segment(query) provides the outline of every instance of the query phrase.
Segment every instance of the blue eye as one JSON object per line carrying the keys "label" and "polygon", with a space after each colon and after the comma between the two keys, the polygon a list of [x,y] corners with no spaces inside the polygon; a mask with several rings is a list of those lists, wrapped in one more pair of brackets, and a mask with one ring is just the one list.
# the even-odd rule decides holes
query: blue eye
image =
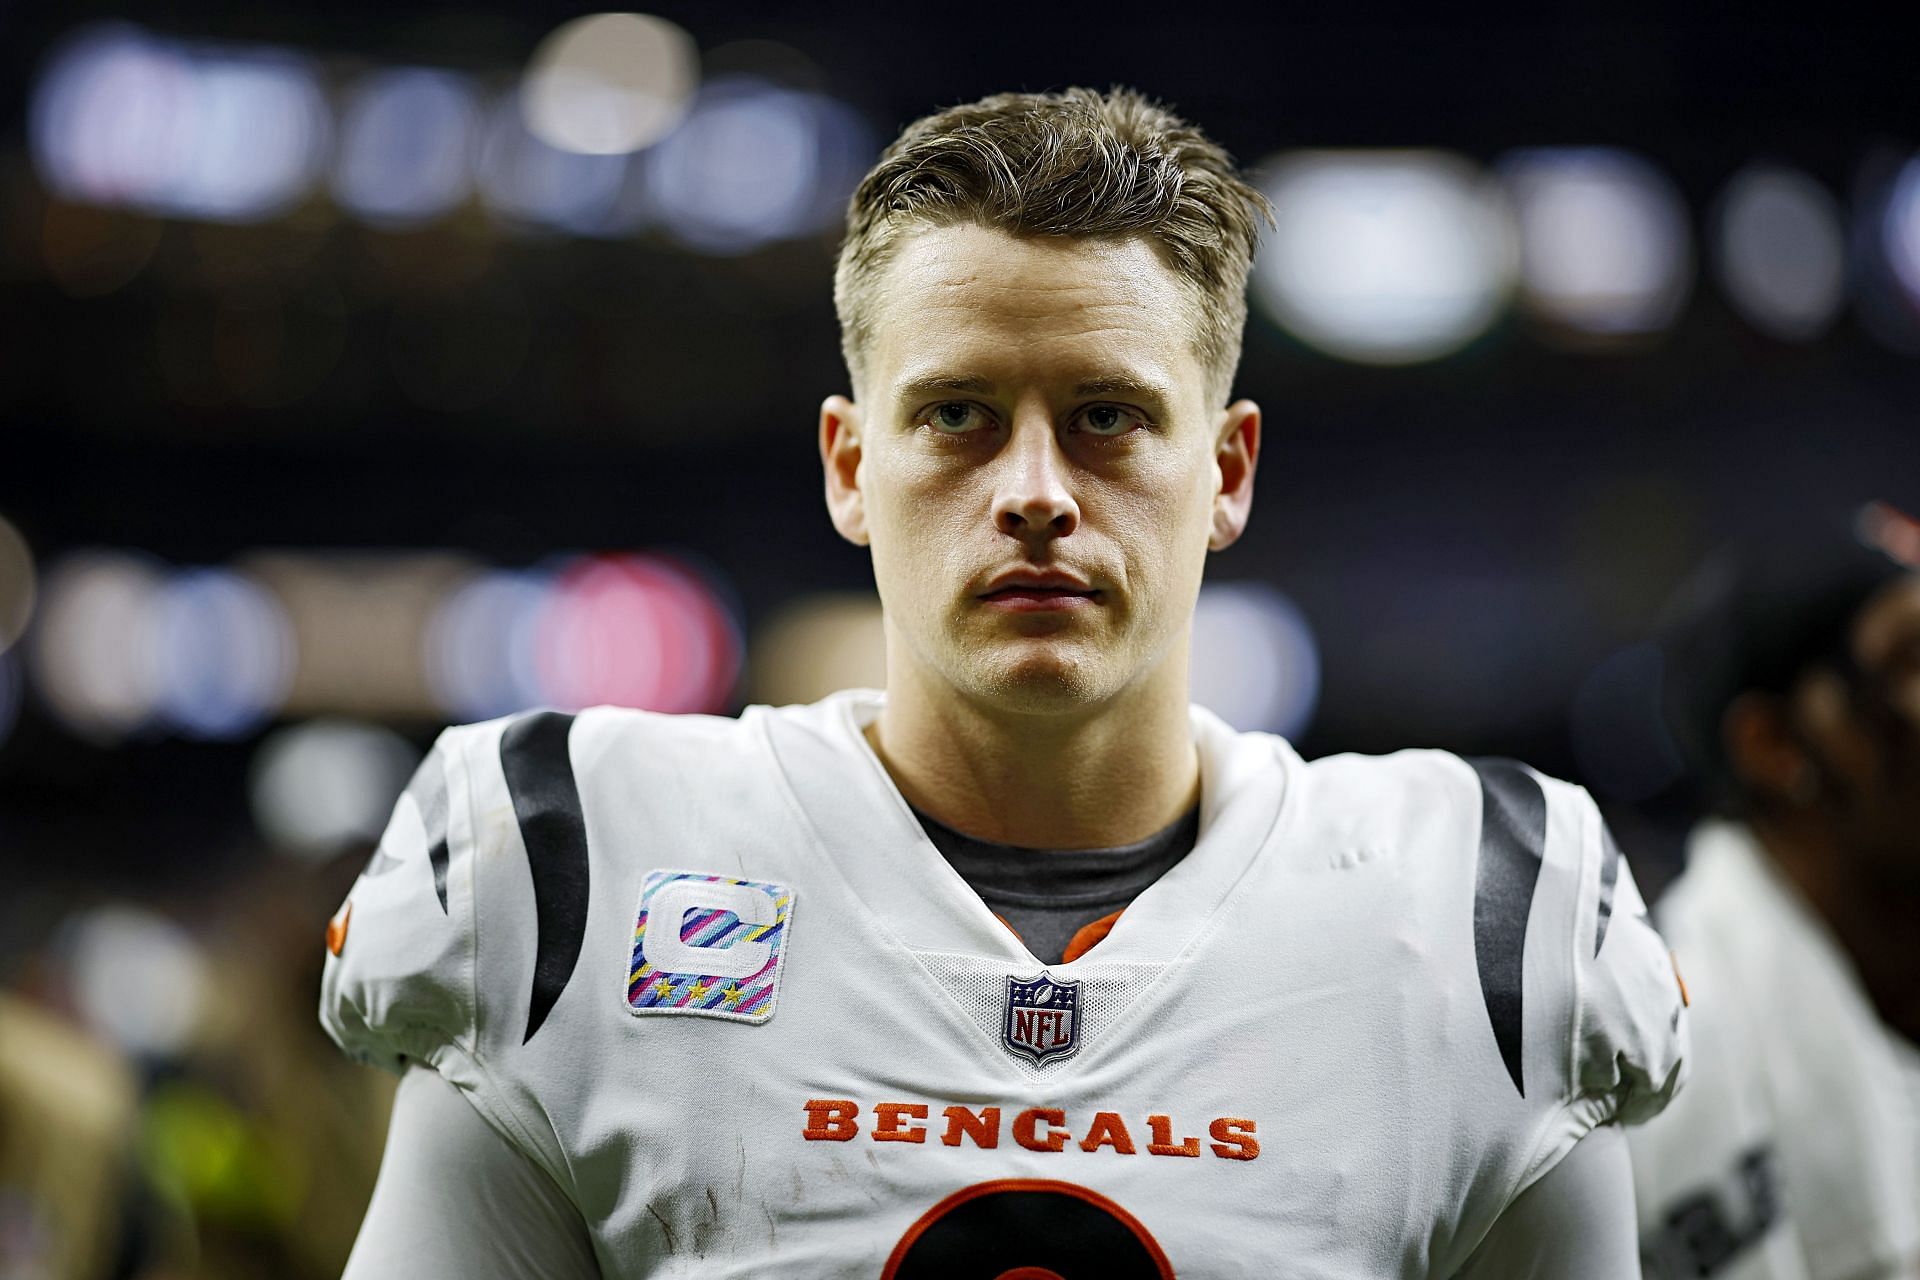
{"label": "blue eye", "polygon": [[978,413],[977,407],[969,403],[955,401],[936,405],[923,421],[940,433],[952,435],[965,434],[974,424],[975,417]]}
{"label": "blue eye", "polygon": [[1140,415],[1124,408],[1112,405],[1095,405],[1085,410],[1082,419],[1086,433],[1099,437],[1113,438],[1124,435],[1136,427],[1148,425]]}

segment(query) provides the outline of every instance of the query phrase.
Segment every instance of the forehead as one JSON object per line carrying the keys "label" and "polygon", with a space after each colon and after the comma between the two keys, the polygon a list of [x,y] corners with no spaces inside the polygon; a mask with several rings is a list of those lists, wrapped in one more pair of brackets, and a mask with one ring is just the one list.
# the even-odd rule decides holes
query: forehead
{"label": "forehead", "polygon": [[1091,238],[1017,236],[971,223],[906,232],[880,277],[870,359],[879,390],[924,376],[975,374],[989,378],[1078,378],[1126,373],[1185,389],[1202,379],[1194,349],[1196,314],[1180,279],[1143,237]]}

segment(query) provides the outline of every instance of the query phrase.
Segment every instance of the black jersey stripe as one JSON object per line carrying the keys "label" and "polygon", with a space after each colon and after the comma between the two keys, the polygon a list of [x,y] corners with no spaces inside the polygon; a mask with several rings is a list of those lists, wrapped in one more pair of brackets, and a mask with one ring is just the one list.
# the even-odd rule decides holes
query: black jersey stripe
{"label": "black jersey stripe", "polygon": [[1602,859],[1594,951],[1594,956],[1598,958],[1609,928],[1620,859],[1620,850],[1603,819],[1601,823]]}
{"label": "black jersey stripe", "polygon": [[[447,911],[446,881],[448,857],[447,819],[448,815],[447,789],[444,765],[438,751],[429,753],[414,772],[403,794],[412,798],[423,825],[437,897],[444,915]],[[399,868],[404,862],[388,853],[384,836],[362,873],[363,877],[376,878]]]}
{"label": "black jersey stripe", "polygon": [[1483,998],[1499,1052],[1517,1091],[1525,1097],[1522,1057],[1524,954],[1527,927],[1545,842],[1546,800],[1537,780],[1518,762],[1502,759],[1469,759],[1482,790],[1482,824],[1476,874],[1474,917],[1475,956]]}
{"label": "black jersey stripe", "polygon": [[428,854],[439,904],[444,914],[448,911],[447,880],[449,857],[448,822],[448,790],[445,764],[440,752],[436,750],[430,752],[415,773],[407,788],[419,809],[428,840]]}
{"label": "black jersey stripe", "polygon": [[584,941],[589,897],[589,864],[582,807],[567,744],[573,716],[544,710],[519,717],[504,728],[500,745],[502,767],[529,862],[535,903],[537,938],[524,1044],[539,1030],[572,977]]}

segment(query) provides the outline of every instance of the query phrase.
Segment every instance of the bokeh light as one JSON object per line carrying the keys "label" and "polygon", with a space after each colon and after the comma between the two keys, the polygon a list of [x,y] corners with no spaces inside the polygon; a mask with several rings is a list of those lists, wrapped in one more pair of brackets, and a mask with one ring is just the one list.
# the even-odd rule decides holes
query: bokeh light
{"label": "bokeh light", "polygon": [[536,629],[551,586],[551,573],[541,570],[480,572],[450,591],[434,613],[427,627],[425,661],[428,682],[439,705],[453,718],[464,722],[488,719],[536,706],[543,700],[533,661]]}
{"label": "bokeh light", "polygon": [[332,171],[332,192],[337,202],[371,224],[396,228],[420,225],[448,214],[470,194],[480,145],[482,114],[477,93],[467,77],[443,70],[408,67],[370,72],[351,88],[346,99],[339,150]]}
{"label": "bokeh light", "polygon": [[528,131],[514,91],[499,96],[489,114],[478,176],[482,198],[489,211],[511,228],[537,228],[581,234],[623,234],[640,226],[643,209],[629,194],[629,158],[620,154],[587,154],[559,149]]}
{"label": "bokeh light", "polygon": [[1511,288],[1515,258],[1511,227],[1496,193],[1468,160],[1437,151],[1296,152],[1268,161],[1262,185],[1276,207],[1276,227],[1262,244],[1254,268],[1254,296],[1271,317],[1302,341],[1328,354],[1362,363],[1399,364],[1430,360],[1456,351],[1484,332],[1496,319]]}
{"label": "bokeh light", "polygon": [[753,702],[777,705],[811,702],[843,688],[884,688],[886,671],[884,625],[880,600],[873,592],[835,593],[803,596],[775,614],[753,640],[748,693]]}
{"label": "bokeh light", "polygon": [[1526,308],[1541,321],[1571,335],[1605,339],[1630,338],[1662,331],[1675,320],[1691,289],[1693,262],[1687,212],[1671,182],[1642,157],[1612,148],[1538,148],[1510,152],[1497,166],[1518,215],[1521,247],[1521,298]]}
{"label": "bokeh light", "polygon": [[1894,178],[1884,206],[1880,227],[1885,261],[1913,307],[1920,308],[1920,156],[1903,164]]}
{"label": "bokeh light", "polygon": [[154,622],[160,692],[158,709],[167,723],[186,736],[212,739],[237,738],[253,731],[279,707],[290,685],[296,657],[291,626],[278,600],[251,579],[226,569],[192,569],[175,572],[166,582],[157,599]]}
{"label": "bokeh light", "polygon": [[4,652],[20,639],[33,615],[38,587],[33,557],[24,537],[15,526],[0,515],[0,652]]}
{"label": "bokeh light", "polygon": [[647,199],[659,223],[683,245],[709,254],[740,254],[773,242],[814,233],[836,222],[866,166],[877,152],[865,121],[843,103],[812,93],[791,90],[745,75],[718,78],[702,87],[691,112],[676,131],[644,155]]}
{"label": "bokeh light", "polygon": [[155,608],[164,576],[151,560],[121,551],[75,552],[50,570],[32,641],[32,670],[41,696],[56,716],[78,735],[100,742],[111,742],[149,723],[161,694],[161,678],[155,641]]}
{"label": "bokeh light", "polygon": [[273,217],[291,207],[313,187],[331,144],[331,118],[312,63],[292,51],[265,47],[191,46],[151,36],[128,23],[88,27],[54,50],[33,91],[28,132],[36,166],[49,188],[65,198],[217,221],[250,222]]}
{"label": "bokeh light", "polygon": [[603,13],[576,18],[550,33],[530,59],[519,101],[529,131],[553,148],[582,154],[615,155],[641,150],[668,134],[686,111],[699,77],[698,52],[693,38],[676,24],[647,14]]}
{"label": "bokeh light", "polygon": [[1845,299],[1846,265],[1844,228],[1839,204],[1816,180],[1801,172],[1774,164],[1754,164],[1735,173],[1718,199],[1715,266],[1720,284],[1743,317],[1758,330],[1786,341],[1814,339],[1832,325]]}
{"label": "bokeh light", "polygon": [[64,922],[56,940],[72,1004],[87,1026],[98,1036],[139,1060],[173,1058],[188,1046],[200,1022],[208,987],[207,960],[190,933],[168,918],[128,903],[97,907]]}
{"label": "bokeh light", "polygon": [[420,753],[391,730],[355,720],[327,717],[279,729],[263,740],[253,760],[249,790],[251,809],[258,828],[283,851],[298,856],[322,860],[352,845],[377,841],[394,804],[418,763]]}
{"label": "bokeh light", "polygon": [[1309,725],[1320,695],[1320,667],[1318,647],[1306,617],[1282,592],[1259,582],[1206,583],[1201,589],[1192,624],[1190,700],[1210,709],[1238,730],[1274,732],[1286,737],[1298,736]]}
{"label": "bokeh light", "polygon": [[717,712],[725,708],[739,674],[742,655],[738,627],[710,584],[677,561],[659,555],[623,554],[583,557],[559,569],[535,628],[535,670],[544,701],[569,709],[608,704],[667,712]]}

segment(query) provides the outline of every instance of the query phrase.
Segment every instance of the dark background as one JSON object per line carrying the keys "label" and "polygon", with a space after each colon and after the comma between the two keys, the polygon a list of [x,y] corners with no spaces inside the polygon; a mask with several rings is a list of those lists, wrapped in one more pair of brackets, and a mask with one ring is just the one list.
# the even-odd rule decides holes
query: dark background
{"label": "dark background", "polygon": [[[1633,148],[1674,181],[1690,208],[1698,258],[1691,298],[1669,332],[1624,350],[1567,351],[1513,312],[1460,354],[1403,369],[1354,366],[1306,349],[1254,308],[1238,387],[1269,414],[1256,514],[1245,540],[1213,561],[1212,578],[1268,581],[1301,605],[1318,637],[1326,677],[1317,713],[1298,744],[1309,754],[1426,745],[1517,755],[1555,773],[1593,782],[1569,735],[1570,702],[1595,664],[1645,631],[1661,601],[1701,552],[1729,533],[1880,497],[1911,507],[1919,487],[1913,411],[1920,359],[1849,311],[1821,338],[1789,344],[1757,334],[1732,311],[1707,270],[1706,215],[1716,191],[1741,164],[1770,157],[1807,171],[1859,217],[1879,176],[1910,156],[1920,81],[1900,33],[1798,5],[1708,13],[1537,5],[1526,16],[1349,10],[1253,15],[1185,6],[1157,10],[668,4],[658,8],[710,51],[741,39],[779,40],[811,58],[820,87],[856,107],[880,140],[930,108],[1002,89],[1129,82],[1165,99],[1247,162],[1293,147],[1443,146],[1485,163],[1515,145],[1604,144]],[[5,191],[0,506],[43,564],[88,545],[138,549],[176,563],[223,563],[256,548],[461,548],[502,565],[528,564],[555,548],[683,546],[708,557],[732,584],[746,636],[799,594],[869,585],[865,556],[833,535],[820,504],[813,432],[819,398],[845,386],[829,294],[832,234],[728,258],[700,256],[647,233],[622,242],[493,234],[481,270],[415,297],[396,285],[352,294],[369,260],[455,257],[465,242],[444,228],[388,236],[333,216],[319,230],[165,223],[156,255],[124,288],[76,299],[46,277],[34,240],[47,203],[25,145],[25,109],[40,59],[59,36],[95,18],[132,18],[157,35],[293,45],[325,59],[512,71],[572,7],[337,3],[323,10],[210,4],[11,6],[0,13],[0,166]],[[54,893],[4,917],[0,954],[31,946],[64,901],[104,880],[132,896],[256,855],[242,792],[254,739],[214,744],[151,737],[102,746],[66,733],[28,683],[18,724],[0,749],[0,879]],[[207,362],[221,313],[292,246],[304,265],[289,280],[288,349],[316,351],[306,391],[262,408],[178,372]],[[493,341],[523,346],[519,368],[470,408],[434,407],[397,374],[397,329],[424,307],[484,377]],[[1644,833],[1649,880],[1660,880],[1678,811],[1655,796],[1631,814],[1598,786],[1617,822]],[[434,725],[400,716],[395,726],[422,742]]]}

